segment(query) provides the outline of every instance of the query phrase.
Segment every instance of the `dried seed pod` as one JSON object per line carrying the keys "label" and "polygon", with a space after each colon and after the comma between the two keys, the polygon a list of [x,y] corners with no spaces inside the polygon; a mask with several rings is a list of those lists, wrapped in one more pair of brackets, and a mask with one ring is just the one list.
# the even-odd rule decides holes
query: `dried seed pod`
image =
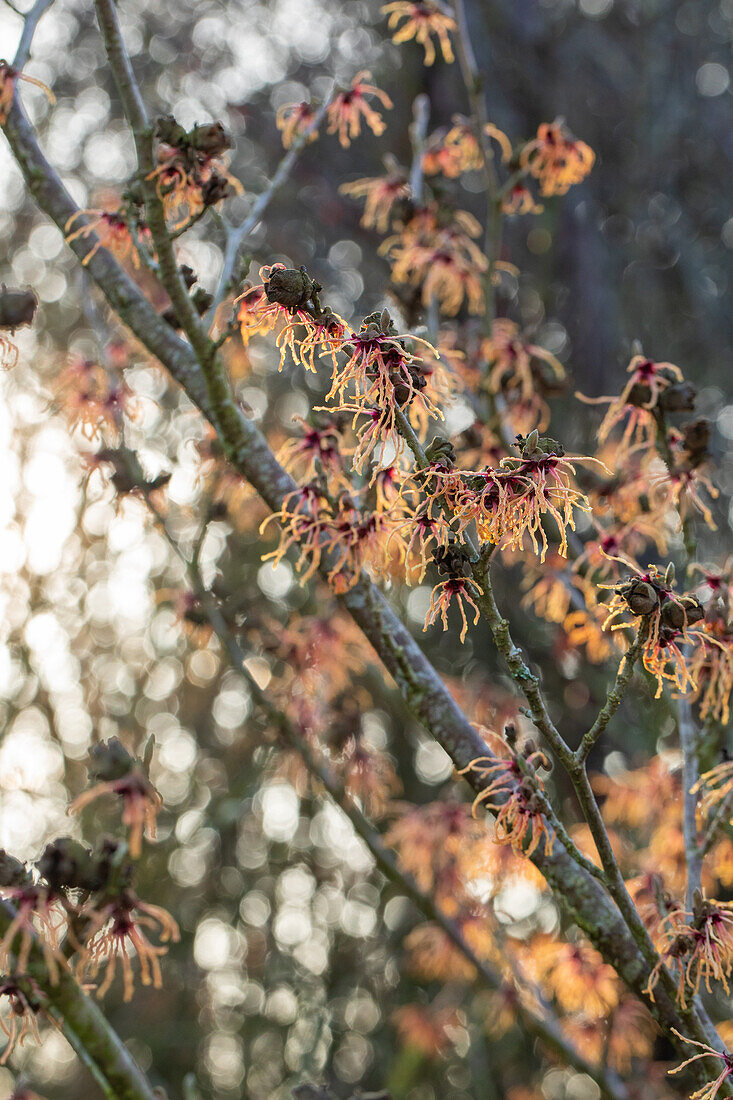
{"label": "dried seed pod", "polygon": [[652,398],[652,393],[651,388],[647,383],[641,382],[635,382],[630,389],[626,397],[626,404],[638,407],[643,407],[648,405]]}
{"label": "dried seed pod", "polygon": [[303,267],[299,269],[291,268],[276,268],[272,270],[269,277],[264,284],[265,293],[268,301],[277,303],[294,310],[306,306],[314,293],[318,293],[322,288],[320,284],[310,278]]}
{"label": "dried seed pod", "polygon": [[24,886],[32,881],[32,877],[25,864],[7,853],[4,849],[0,849],[0,887],[11,887]]}
{"label": "dried seed pod", "polygon": [[454,577],[468,576],[470,572],[470,564],[466,552],[460,547],[454,544],[444,547],[438,547],[434,553],[434,561],[440,575]]}
{"label": "dried seed pod", "polygon": [[448,465],[453,466],[455,462],[455,449],[453,444],[447,439],[437,434],[425,449],[425,453],[430,463],[435,463],[439,462]]}
{"label": "dried seed pod", "polygon": [[217,173],[213,173],[211,177],[201,186],[201,196],[204,206],[212,206],[216,204],[229,196],[234,190],[229,180],[225,177]]}
{"label": "dried seed pod", "polygon": [[191,129],[186,136],[186,143],[192,148],[202,153],[208,157],[217,156],[232,148],[232,142],[221,121],[208,124],[198,124]]}
{"label": "dried seed pod", "polygon": [[659,404],[666,412],[677,412],[690,411],[694,409],[697,392],[696,388],[690,381],[674,383],[663,391],[659,399]]}
{"label": "dried seed pod", "polygon": [[113,781],[129,774],[134,766],[134,759],[116,736],[106,741],[95,744],[90,750],[88,768],[90,776],[94,779],[100,781]]}
{"label": "dried seed pod", "polygon": [[165,144],[176,148],[180,148],[186,143],[187,133],[183,126],[178,123],[172,115],[160,116],[156,121],[155,128],[155,135],[157,140]]}
{"label": "dried seed pod", "polygon": [[13,332],[18,328],[32,323],[38,304],[37,296],[32,289],[9,289],[3,283],[0,287],[0,328],[9,330]]}
{"label": "dried seed pod", "polygon": [[711,437],[711,422],[705,418],[699,418],[684,424],[681,428],[683,447],[690,455],[696,457],[707,453]]}
{"label": "dried seed pod", "polygon": [[625,600],[630,610],[636,615],[644,615],[651,614],[657,607],[659,603],[659,595],[653,586],[640,578],[634,578],[621,590],[621,594]]}
{"label": "dried seed pod", "polygon": [[52,888],[58,889],[64,887],[90,890],[98,888],[101,883],[95,861],[90,850],[77,841],[69,837],[58,838],[47,845],[36,865],[39,872]]}
{"label": "dried seed pod", "polygon": [[661,617],[665,626],[678,630],[682,630],[701,621],[704,617],[704,610],[700,602],[695,596],[688,595],[682,597],[678,600],[667,600],[662,608]]}

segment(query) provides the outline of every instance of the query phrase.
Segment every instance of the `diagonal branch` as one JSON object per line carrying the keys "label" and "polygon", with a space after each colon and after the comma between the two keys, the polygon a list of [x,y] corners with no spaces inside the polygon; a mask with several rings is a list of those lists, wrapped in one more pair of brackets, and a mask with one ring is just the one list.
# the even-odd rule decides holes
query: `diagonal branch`
{"label": "diagonal branch", "polygon": [[53,0],[37,0],[33,6],[24,17],[24,22],[18,47],[12,64],[13,68],[19,70],[23,68],[29,59],[34,35],[41,18],[52,5]]}
{"label": "diagonal branch", "polygon": [[296,135],[290,148],[280,161],[267,188],[257,196],[251,209],[242,223],[236,227],[227,223],[227,236],[222,271],[212,304],[206,316],[206,325],[212,325],[217,310],[224,298],[235,269],[237,258],[244,243],[259,223],[271,201],[290,176],[297,161],[313,134],[317,132],[335,96],[334,87],[324,99],[310,123],[303,131]]}
{"label": "diagonal branch", "polygon": [[[102,1076],[115,1100],[158,1100],[156,1092],[119,1037],[109,1024],[98,1006],[83,992],[69,971],[61,971],[57,982],[51,982],[41,948],[34,939],[31,949],[27,973],[39,987],[52,1008],[64,1021],[66,1026],[84,1048],[86,1058],[94,1067],[94,1074]],[[0,901],[0,934],[5,934],[16,914],[15,910],[7,901]]]}

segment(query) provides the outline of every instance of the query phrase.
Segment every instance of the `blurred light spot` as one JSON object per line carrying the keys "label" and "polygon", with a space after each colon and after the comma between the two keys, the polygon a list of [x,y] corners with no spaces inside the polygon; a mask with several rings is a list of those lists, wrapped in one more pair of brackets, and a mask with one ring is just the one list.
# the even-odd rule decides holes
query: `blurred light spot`
{"label": "blurred light spot", "polygon": [[699,93],[704,96],[713,97],[721,95],[728,89],[730,82],[729,74],[726,67],[716,62],[705,62],[698,70],[696,76],[696,85]]}
{"label": "blurred light spot", "polygon": [[261,927],[266,924],[270,917],[271,909],[269,899],[261,892],[254,890],[248,893],[241,901],[239,911],[243,921],[255,927]]}
{"label": "blurred light spot", "polygon": [[579,5],[583,14],[592,18],[601,18],[609,13],[613,5],[613,0],[579,0]]}
{"label": "blurred light spot", "polygon": [[284,597],[292,587],[293,581],[293,571],[288,562],[280,562],[274,567],[268,563],[261,566],[257,575],[257,582],[262,592],[271,599],[279,599]]}
{"label": "blurred light spot", "polygon": [[451,775],[453,768],[453,763],[450,757],[436,741],[426,741],[419,744],[416,754],[415,763],[416,770],[421,779],[428,783],[435,784],[443,781]]}
{"label": "blurred light spot", "polygon": [[198,965],[206,970],[221,969],[227,966],[231,953],[231,939],[232,929],[222,921],[213,917],[202,920],[196,930],[194,942],[194,957]]}
{"label": "blurred light spot", "polygon": [[261,798],[263,821],[262,825],[265,835],[271,839],[284,842],[292,839],[298,826],[299,816],[299,799],[292,787],[283,783],[273,783],[262,792]]}
{"label": "blurred light spot", "polygon": [[293,947],[306,941],[311,936],[311,925],[310,914],[303,908],[290,905],[284,905],[277,914],[273,928],[274,934],[279,943],[286,947]]}

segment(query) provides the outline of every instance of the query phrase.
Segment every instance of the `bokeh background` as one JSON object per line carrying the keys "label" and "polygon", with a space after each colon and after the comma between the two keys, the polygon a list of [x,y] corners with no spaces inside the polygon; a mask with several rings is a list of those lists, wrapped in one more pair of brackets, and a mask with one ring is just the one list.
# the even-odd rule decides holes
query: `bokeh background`
{"label": "bokeh background", "polygon": [[[122,499],[79,456],[95,446],[70,426],[53,385],[71,354],[113,361],[120,335],[57,231],[30,203],[6,145],[0,142],[0,281],[35,287],[41,302],[36,327],[20,335],[21,363],[0,380],[0,844],[21,858],[36,858],[49,838],[82,829],[64,810],[85,783],[84,759],[93,740],[117,734],[133,747],[156,738],[153,777],[166,802],[158,842],[144,860],[139,892],[177,915],[184,935],[166,962],[163,991],[139,990],[131,1006],[109,995],[108,1014],[142,1065],[180,1097],[186,1075],[195,1075],[201,1095],[217,1100],[282,1098],[303,1080],[328,1078],[340,1095],[381,1086],[411,1100],[498,1098],[536,1059],[518,1032],[494,1040],[470,986],[458,991],[462,1011],[439,1058],[403,1041],[393,1011],[437,993],[405,967],[404,940],[419,917],[383,880],[342,815],[289,770],[215,644],[183,630],[174,594],[184,583],[183,570],[139,500]],[[617,391],[635,339],[652,358],[677,362],[700,391],[698,409],[716,420],[717,484],[733,491],[733,307],[732,0],[466,0],[472,36],[493,121],[516,139],[559,114],[598,155],[590,178],[535,219],[516,219],[507,229],[505,251],[522,273],[506,284],[499,305],[562,359],[576,387],[591,395]],[[245,191],[226,205],[230,218],[242,217],[282,155],[274,112],[366,67],[395,100],[383,139],[368,133],[347,152],[325,136],[308,149],[249,244],[254,266],[279,259],[308,266],[336,310],[349,318],[393,302],[377,236],[359,227],[360,208],[338,192],[341,183],[379,172],[385,152],[409,162],[408,128],[414,96],[429,93],[433,128],[468,108],[456,65],[424,69],[420,48],[392,45],[377,3],[358,0],[122,0],[119,16],[151,113],[173,113],[185,126],[221,118],[236,141],[231,167]],[[120,116],[90,0],[57,0],[38,28],[28,72],[54,88],[56,108],[27,85],[22,92],[47,154],[82,207],[113,195],[134,168],[131,138]],[[201,473],[202,425],[184,398],[138,350],[123,351],[138,414],[127,430],[150,475],[173,472],[168,491],[171,528],[186,546],[211,484]],[[216,574],[245,623],[330,613],[324,592],[301,590],[289,564],[262,565],[256,522],[265,512],[244,496],[240,515],[211,524],[202,556],[209,580]],[[390,754],[410,802],[439,798],[452,784],[450,760],[405,715],[387,681],[373,668],[365,673],[358,715],[337,699],[335,718],[359,726],[367,743]],[[283,438],[321,393],[309,375],[279,372],[271,349],[255,346],[246,369],[232,356],[239,395],[273,438]],[[603,673],[560,651],[556,629],[517,609],[519,633],[542,661],[550,694],[582,730],[604,683]],[[505,685],[480,629],[463,646],[440,632],[424,637],[431,659],[463,689],[498,706]],[[49,1029],[39,1050],[29,1045],[16,1063],[42,1094],[62,1100],[95,1093],[61,1036]],[[673,724],[663,709],[641,705],[634,732],[618,722],[605,747],[607,766],[669,742]],[[501,900],[502,919],[513,931],[556,926],[553,904],[525,882]],[[216,287],[224,241],[209,218],[187,237],[181,253],[208,288]],[[597,413],[565,396],[552,406],[569,448],[586,444]],[[558,1068],[539,1081],[548,1100],[592,1096],[593,1084]],[[420,631],[430,587],[394,593],[412,627]],[[702,556],[717,556],[730,546],[729,517],[721,503]],[[22,21],[0,2],[0,50],[11,59]],[[480,212],[479,183],[468,176],[458,205]],[[266,653],[252,662],[264,684],[283,671]],[[102,806],[87,822],[88,835],[116,823]],[[456,432],[471,420],[459,405],[448,422]],[[0,1091],[10,1092],[11,1074],[0,1069]]]}

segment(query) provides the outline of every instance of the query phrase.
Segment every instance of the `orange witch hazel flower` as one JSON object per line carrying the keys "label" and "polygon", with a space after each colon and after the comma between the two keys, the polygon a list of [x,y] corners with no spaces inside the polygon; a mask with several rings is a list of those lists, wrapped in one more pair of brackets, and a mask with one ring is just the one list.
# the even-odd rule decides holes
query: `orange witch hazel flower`
{"label": "orange witch hazel flower", "polygon": [[[123,262],[129,259],[135,269],[140,269],[140,260],[137,244],[134,239],[123,208],[112,211],[101,208],[92,208],[78,211],[69,218],[65,226],[67,244],[81,238],[87,240],[93,233],[98,238],[82,261],[83,266],[87,266],[99,249],[104,248],[113,254],[119,261]],[[143,243],[152,249],[152,239],[149,231],[142,221],[138,221],[137,230]],[[71,229],[81,216],[90,219],[86,224]]]}
{"label": "orange witch hazel flower", "polygon": [[[702,819],[719,805],[726,800],[733,790],[733,761],[725,760],[700,776],[700,778],[691,789],[691,793],[702,793],[697,809],[699,818]],[[733,815],[733,806],[730,813]]]}
{"label": "orange witch hazel flower", "polygon": [[545,989],[555,997],[564,1011],[572,1013],[580,1012],[596,1018],[606,1017],[618,1004],[621,986],[614,970],[589,943],[582,940],[575,942],[564,942],[549,938],[540,937],[530,942],[528,966]]}
{"label": "orange witch hazel flower", "polygon": [[520,165],[538,179],[542,196],[564,195],[572,185],[579,183],[589,174],[596,156],[587,144],[574,138],[561,119],[551,123],[540,124],[536,138],[524,145],[520,158]]}
{"label": "orange witch hazel flower", "polygon": [[499,845],[509,844],[517,854],[531,856],[544,838],[544,849],[546,856],[552,853],[554,837],[548,828],[538,797],[545,787],[535,772],[538,767],[550,768],[546,756],[529,743],[521,754],[514,752],[508,744],[490,731],[482,730],[483,735],[496,744],[500,752],[510,755],[478,757],[457,774],[462,775],[470,773],[486,783],[475,799],[473,805],[474,816],[481,805],[496,814],[494,839]]}
{"label": "orange witch hazel flower", "polygon": [[38,1044],[41,1040],[38,1028],[37,1017],[41,1010],[41,1002],[37,985],[30,977],[14,973],[0,979],[0,998],[7,998],[9,1009],[9,1020],[0,1014],[0,1027],[7,1037],[8,1041],[0,1059],[0,1066],[4,1066],[18,1046],[22,1046],[29,1033]]}
{"label": "orange witch hazel flower", "polygon": [[365,744],[361,738],[351,737],[344,747],[338,766],[343,778],[344,786],[349,795],[358,799],[369,817],[382,817],[385,813],[390,800],[401,791],[401,784],[391,761],[385,753],[374,750]]}
{"label": "orange witch hazel flower", "polygon": [[[300,103],[283,105],[278,110],[276,116],[276,125],[282,134],[282,141],[285,149],[290,148],[297,136],[306,132],[312,125],[315,119],[315,112],[310,104],[304,101]],[[307,138],[308,142],[314,142],[318,137],[318,131],[314,128]]]}
{"label": "orange witch hazel flower", "polygon": [[328,110],[328,134],[338,134],[341,147],[346,148],[361,134],[361,118],[378,138],[384,133],[386,126],[381,116],[369,103],[367,97],[375,97],[385,109],[391,109],[393,105],[391,99],[386,93],[370,83],[371,73],[363,69],[356,75],[348,88],[337,94]]}
{"label": "orange witch hazel flower", "polygon": [[450,317],[456,315],[465,301],[470,313],[481,314],[485,307],[482,275],[488,270],[488,261],[475,239],[481,235],[481,227],[474,217],[467,211],[451,211],[449,215],[442,209],[434,204],[420,210],[403,225],[400,231],[384,241],[379,251],[389,255],[392,265],[392,279],[399,284],[407,284],[420,289],[422,302],[427,307],[434,298],[439,302],[442,312]]}
{"label": "orange witch hazel flower", "polygon": [[[462,802],[448,801],[416,806],[393,804],[396,816],[385,837],[386,843],[395,848],[401,865],[415,880],[421,891],[434,895],[441,906],[452,917],[463,907],[470,907],[472,885],[478,877],[489,871],[491,845],[484,826],[472,817],[466,804]],[[437,933],[443,944],[442,933]]]}
{"label": "orange witch hazel flower", "polygon": [[611,589],[614,594],[608,605],[609,611],[603,626],[613,631],[628,628],[629,621],[615,622],[621,615],[630,614],[637,622],[637,629],[645,631],[642,653],[643,666],[657,679],[656,699],[661,695],[665,681],[672,683],[679,693],[684,694],[697,686],[691,674],[688,655],[680,648],[681,644],[699,643],[712,637],[703,632],[701,628],[692,629],[704,619],[704,611],[698,599],[690,594],[679,596],[674,592],[674,566],[670,564],[664,574],[656,565],[649,565],[646,572],[642,572],[628,560],[620,556],[615,559],[628,567],[634,574],[630,580],[613,585],[598,585],[602,589]]}
{"label": "orange witch hazel flower", "polygon": [[8,1042],[0,1058],[0,1066],[5,1066],[14,1050],[23,1045],[26,1036],[32,1035],[36,1043],[42,1042],[36,1017],[41,1011],[41,1000],[36,995],[35,982],[30,978],[26,978],[19,975],[9,975],[0,980],[0,998],[7,997],[10,1010],[9,1021],[0,1014],[0,1027],[8,1037]]}
{"label": "orange witch hazel flower", "polygon": [[[424,64],[428,66],[432,65],[436,58],[436,51],[432,39],[432,35],[438,39],[444,60],[449,64],[455,60],[448,32],[456,29],[456,22],[447,12],[442,5],[432,0],[422,0],[422,2],[410,2],[410,0],[394,0],[381,8],[382,13],[389,14],[388,26],[390,30],[394,31],[393,40],[398,45],[413,39],[423,47],[425,52]],[[398,25],[404,20],[402,27]]]}
{"label": "orange witch hazel flower", "polygon": [[697,995],[703,982],[708,993],[712,992],[711,980],[721,982],[726,993],[730,993],[729,982],[733,960],[733,903],[709,900],[696,890],[691,912],[678,908],[672,910],[662,920],[658,947],[661,957],[650,976],[645,991],[654,1001],[654,990],[664,964],[676,973],[678,982],[677,997],[682,1007],[686,1007],[688,990]]}
{"label": "orange witch hazel flower", "polygon": [[493,321],[491,335],[482,343],[482,353],[490,364],[489,384],[494,393],[506,389],[518,389],[524,402],[531,400],[535,394],[537,374],[536,360],[548,367],[552,376],[559,382],[565,378],[564,368],[557,358],[548,350],[523,339],[516,323],[507,318],[499,318]]}
{"label": "orange witch hazel flower", "polygon": [[459,533],[475,520],[481,539],[513,549],[521,549],[527,534],[534,550],[544,563],[549,547],[549,540],[543,524],[543,518],[550,515],[557,529],[559,537],[558,553],[566,558],[568,548],[567,531],[575,529],[575,510],[590,512],[590,504],[586,496],[572,484],[576,462],[596,462],[602,466],[600,460],[587,456],[566,457],[563,446],[553,438],[541,437],[535,428],[527,437],[516,437],[521,458],[510,457],[502,459],[499,467],[476,471],[461,471],[462,486],[456,493],[455,504]]}
{"label": "orange witch hazel flower", "polygon": [[123,802],[122,823],[130,828],[129,851],[132,858],[137,859],[141,855],[143,834],[154,840],[156,836],[156,818],[163,805],[161,797],[148,778],[146,768],[147,762],[136,761],[116,737],[96,745],[91,749],[89,771],[90,777],[100,781],[77,797],[70,805],[68,813],[78,813],[98,798],[108,794],[118,795]]}
{"label": "orange witch hazel flower", "polygon": [[419,1051],[428,1058],[439,1056],[450,1046],[450,1041],[446,1032],[446,1028],[455,1027],[458,1023],[458,1014],[455,1008],[447,1007],[431,1007],[414,1004],[407,1004],[394,1011],[393,1020],[401,1039],[405,1046]]}
{"label": "orange witch hazel flower", "polygon": [[343,468],[341,433],[333,423],[327,422],[320,425],[310,424],[297,415],[294,420],[301,427],[301,434],[285,441],[278,454],[278,459],[288,472],[301,474],[308,481],[315,479],[320,468],[330,483],[344,489],[349,487]]}
{"label": "orange witch hazel flower", "polygon": [[289,268],[280,262],[261,267],[259,273],[262,283],[246,289],[233,304],[240,306],[237,315],[244,343],[248,343],[251,335],[269,333],[281,320],[286,323],[276,338],[280,352],[280,370],[284,365],[289,351],[293,360],[312,372],[316,371],[315,358],[329,354],[335,367],[335,357],[347,330],[345,323],[328,308],[321,308],[320,298],[321,284],[309,277],[304,267],[299,269]]}
{"label": "orange witch hazel flower", "polygon": [[389,169],[386,175],[372,178],[363,178],[340,186],[339,191],[354,198],[365,198],[365,210],[360,224],[366,228],[374,228],[380,233],[385,233],[388,229],[390,215],[395,203],[410,196],[410,188],[405,170],[395,163]]}
{"label": "orange witch hazel flower", "polygon": [[0,125],[4,125],[7,120],[14,96],[16,83],[20,80],[40,88],[45,94],[50,104],[54,105],[56,101],[54,94],[44,83],[37,79],[23,73],[18,69],[13,68],[6,60],[0,58]]}
{"label": "orange witch hazel flower", "polygon": [[575,397],[587,404],[608,404],[609,408],[598,430],[598,444],[603,444],[616,426],[626,420],[622,438],[619,447],[619,456],[633,446],[650,446],[656,438],[656,423],[653,411],[663,400],[665,392],[672,386],[682,382],[683,378],[680,368],[670,362],[655,362],[641,355],[635,355],[626,369],[630,376],[620,396],[589,398],[577,392]]}
{"label": "orange witch hazel flower", "polygon": [[531,214],[538,214],[543,212],[544,206],[536,201],[531,191],[527,185],[521,182],[516,182],[509,190],[502,200],[502,212],[508,216]]}
{"label": "orange witch hazel flower", "polygon": [[11,955],[15,955],[15,966],[18,973],[26,973],[33,944],[39,941],[51,982],[55,984],[58,980],[60,970],[67,967],[66,960],[59,946],[58,932],[61,923],[60,916],[53,908],[57,896],[51,888],[35,881],[25,865],[0,849],[0,897],[12,904],[15,914],[0,941],[0,969],[7,969],[10,964]]}
{"label": "orange witch hazel flower", "polygon": [[228,172],[222,157],[233,146],[221,123],[199,124],[187,131],[170,115],[158,119],[156,124],[157,152],[157,166],[146,178],[155,181],[156,191],[162,203],[166,216],[175,218],[172,229],[178,229],[203,213],[205,209],[216,205],[233,193],[242,194],[242,185]]}
{"label": "orange witch hazel flower", "polygon": [[671,1075],[677,1074],[699,1059],[710,1057],[718,1059],[722,1062],[721,1072],[716,1078],[691,1094],[689,1100],[715,1100],[721,1087],[733,1074],[733,1056],[726,1051],[722,1052],[706,1044],[684,1036],[674,1028],[670,1030],[681,1040],[700,1049],[701,1053],[695,1054],[667,1073]]}
{"label": "orange witch hazel flower", "polygon": [[447,579],[440,582],[434,587],[424,625],[424,632],[440,617],[445,632],[448,628],[447,614],[453,600],[456,601],[461,616],[462,628],[459,641],[464,642],[468,628],[465,605],[468,604],[475,612],[473,623],[478,624],[480,617],[480,610],[475,598],[482,596],[483,592],[479,585],[469,576],[469,565],[465,552],[454,544],[444,548],[439,546],[434,553],[434,559],[441,574],[447,574]]}
{"label": "orange witch hazel flower", "polygon": [[86,941],[79,967],[81,975],[94,979],[103,965],[105,970],[104,980],[97,990],[97,997],[102,998],[114,982],[118,961],[122,963],[124,1001],[131,1000],[134,990],[134,975],[129,951],[132,946],[139,960],[142,985],[162,989],[162,976],[160,958],[167,953],[167,946],[155,946],[150,941],[145,929],[158,929],[161,943],[178,942],[180,935],[177,923],[165,909],[143,902],[130,890],[125,890],[120,896],[104,904],[98,909],[92,908],[87,913],[91,922],[91,932]]}

